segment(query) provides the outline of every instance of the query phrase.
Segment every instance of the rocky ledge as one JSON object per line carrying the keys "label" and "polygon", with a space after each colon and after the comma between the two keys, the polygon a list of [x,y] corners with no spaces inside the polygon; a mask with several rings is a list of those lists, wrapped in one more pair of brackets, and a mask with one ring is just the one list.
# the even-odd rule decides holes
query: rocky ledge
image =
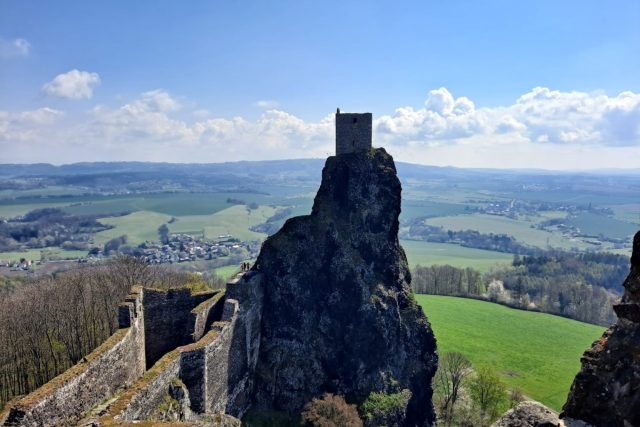
{"label": "rocky ledge", "polygon": [[584,354],[581,360],[582,366],[573,383],[561,416],[585,421],[596,426],[621,427],[640,426],[640,231],[634,237],[630,273],[624,283],[625,292],[620,303],[614,306],[619,321],[606,331]]}

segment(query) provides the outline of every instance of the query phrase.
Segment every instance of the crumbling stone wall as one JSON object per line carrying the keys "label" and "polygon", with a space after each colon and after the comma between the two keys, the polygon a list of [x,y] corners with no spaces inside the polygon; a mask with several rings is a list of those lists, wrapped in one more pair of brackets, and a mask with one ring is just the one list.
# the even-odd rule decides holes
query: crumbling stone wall
{"label": "crumbling stone wall", "polygon": [[153,368],[148,371],[129,389],[124,392],[114,407],[111,412],[119,414],[114,418],[119,421],[131,421],[149,419],[151,415],[161,403],[171,384],[178,377],[180,365],[179,351],[173,351],[167,354],[156,363]]}
{"label": "crumbling stone wall", "polygon": [[210,331],[199,342],[181,349],[181,362],[180,377],[189,390],[192,409],[198,412],[209,413],[226,413],[240,418],[249,407],[253,375],[257,361],[260,339],[260,322],[262,314],[263,291],[261,284],[261,275],[251,272],[230,281],[227,286],[225,303],[221,321],[214,323]]}
{"label": "crumbling stone wall", "polygon": [[[247,409],[249,392],[260,340],[260,320],[262,312],[262,291],[259,274],[246,274],[253,279],[245,280],[241,274],[228,285],[231,295],[242,300],[225,298],[225,292],[192,293],[186,289],[164,291],[149,289],[138,289],[119,307],[118,318],[121,329],[86,358],[87,362],[78,365],[15,404],[0,425],[45,426],[77,423],[81,420],[82,425],[122,425],[156,418],[166,396],[179,387],[181,398],[180,420],[197,420],[202,413],[223,413],[243,414]],[[149,364],[146,359],[149,355],[153,359]]]}
{"label": "crumbling stone wall", "polygon": [[215,320],[221,318],[224,306],[224,292],[218,292],[217,294],[197,306],[190,312],[191,320],[189,323],[193,325],[192,341],[196,342],[202,338],[208,331]]}
{"label": "crumbling stone wall", "polygon": [[120,307],[119,313],[120,329],[78,364],[20,400],[11,407],[3,425],[37,426],[70,425],[78,421],[87,410],[112,395],[119,389],[130,385],[144,373],[145,367],[144,336],[144,321],[141,289],[136,289]]}
{"label": "crumbling stone wall", "polygon": [[[264,305],[263,275],[255,271],[250,271],[239,278],[231,281],[227,286],[227,292],[228,298],[239,302],[239,309],[236,315],[236,319],[231,330],[231,341],[227,364],[227,398],[224,412],[239,418],[243,416],[249,408],[254,381],[254,374],[258,360],[261,338],[261,323]],[[223,320],[227,317],[228,313],[224,313]]]}
{"label": "crumbling stone wall", "polygon": [[194,334],[194,317],[191,311],[200,304],[213,297],[215,292],[192,293],[189,289],[172,289],[167,291],[151,289],[145,289],[143,300],[145,312],[145,347],[147,367],[148,369],[165,354],[179,346],[193,342]]}

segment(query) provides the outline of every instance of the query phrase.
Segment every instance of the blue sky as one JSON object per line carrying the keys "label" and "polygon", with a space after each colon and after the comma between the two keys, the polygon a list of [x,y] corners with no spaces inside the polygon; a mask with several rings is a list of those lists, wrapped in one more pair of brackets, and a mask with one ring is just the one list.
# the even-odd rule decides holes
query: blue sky
{"label": "blue sky", "polygon": [[82,1],[44,2],[0,0],[0,146],[4,162],[131,160],[220,161],[225,160],[321,156],[331,151],[332,132],[329,115],[338,106],[347,111],[372,111],[377,119],[374,145],[386,145],[397,158],[423,163],[483,167],[546,167],[551,168],[634,167],[628,156],[640,153],[640,1],[421,1],[417,2],[217,1]]}

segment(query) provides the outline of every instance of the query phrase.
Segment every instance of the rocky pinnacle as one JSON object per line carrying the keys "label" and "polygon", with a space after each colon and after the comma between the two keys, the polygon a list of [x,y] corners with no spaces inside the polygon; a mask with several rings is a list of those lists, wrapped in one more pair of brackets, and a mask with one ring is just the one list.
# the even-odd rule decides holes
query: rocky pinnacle
{"label": "rocky pinnacle", "polygon": [[306,403],[326,392],[342,395],[351,403],[361,404],[372,392],[409,396],[405,403],[383,425],[425,426],[434,424],[431,381],[437,366],[436,343],[429,322],[413,297],[410,288],[411,278],[405,254],[398,240],[401,188],[392,157],[382,148],[328,158],[322,174],[322,183],[316,196],[311,215],[289,218],[280,231],[266,240],[254,268],[264,277],[264,306],[261,329],[261,339],[253,400],[254,408],[298,413]]}

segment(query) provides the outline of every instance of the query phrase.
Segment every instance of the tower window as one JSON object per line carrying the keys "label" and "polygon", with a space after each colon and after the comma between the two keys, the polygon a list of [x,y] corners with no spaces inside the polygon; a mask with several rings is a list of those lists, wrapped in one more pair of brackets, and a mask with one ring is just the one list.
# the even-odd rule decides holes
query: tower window
{"label": "tower window", "polygon": [[357,123],[357,117],[356,119],[354,116],[353,121],[354,124]]}

